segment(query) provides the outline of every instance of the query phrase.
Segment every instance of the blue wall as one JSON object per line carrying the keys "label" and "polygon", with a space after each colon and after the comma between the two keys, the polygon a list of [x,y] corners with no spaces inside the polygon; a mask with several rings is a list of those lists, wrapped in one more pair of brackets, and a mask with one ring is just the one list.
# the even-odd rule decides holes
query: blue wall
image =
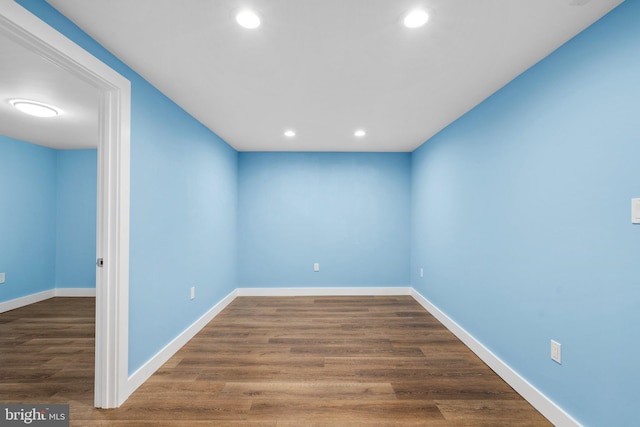
{"label": "blue wall", "polygon": [[[237,153],[230,147],[111,54],[43,0],[20,0],[19,3],[53,27],[131,81],[132,94],[131,131],[131,167],[129,369],[131,374],[236,287],[236,255]],[[196,300],[189,300],[189,288],[196,285]]]}
{"label": "blue wall", "polygon": [[[639,372],[637,328],[640,323],[640,226],[630,225],[630,199],[640,195],[640,1],[628,1],[413,152],[412,163],[413,218],[412,253],[412,285],[575,418],[587,426],[636,426]],[[562,366],[549,359],[550,338],[562,343]],[[424,278],[419,278],[419,267],[425,268]]]}
{"label": "blue wall", "polygon": [[[220,139],[150,86],[140,84],[133,97],[145,105],[135,109],[132,116],[131,185],[130,324],[130,370],[145,362],[165,345],[237,287],[236,267],[237,153]],[[192,302],[189,298],[191,286],[196,286],[196,297]]]}
{"label": "blue wall", "polygon": [[55,287],[60,288],[95,288],[96,278],[95,256],[96,252],[97,165],[97,150],[93,149],[85,150],[61,150],[56,152],[56,254]]}
{"label": "blue wall", "polygon": [[70,150],[60,151],[5,137],[0,135],[0,199],[6,207],[0,210],[0,271],[7,274],[7,282],[0,286],[0,302],[26,296],[58,287],[65,288],[95,288],[96,208],[96,181],[97,175],[96,150]]}
{"label": "blue wall", "polygon": [[[407,286],[409,282],[410,243],[409,238],[410,214],[410,153],[240,153],[239,162],[239,287],[326,286]],[[313,272],[314,262],[320,263],[320,272]]]}
{"label": "blue wall", "polygon": [[0,272],[6,272],[6,282],[0,285],[0,302],[17,298],[52,289],[54,285],[55,263],[56,214],[55,210],[56,200],[55,176],[56,172],[56,151],[51,149],[0,136]]}

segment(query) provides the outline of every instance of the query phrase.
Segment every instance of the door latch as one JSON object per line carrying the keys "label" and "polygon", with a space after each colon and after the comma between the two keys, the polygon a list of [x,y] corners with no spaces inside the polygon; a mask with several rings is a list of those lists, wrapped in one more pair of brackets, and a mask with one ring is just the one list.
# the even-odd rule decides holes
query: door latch
{"label": "door latch", "polygon": [[102,268],[104,264],[104,262],[103,258],[98,258],[96,262],[97,267],[98,267]]}

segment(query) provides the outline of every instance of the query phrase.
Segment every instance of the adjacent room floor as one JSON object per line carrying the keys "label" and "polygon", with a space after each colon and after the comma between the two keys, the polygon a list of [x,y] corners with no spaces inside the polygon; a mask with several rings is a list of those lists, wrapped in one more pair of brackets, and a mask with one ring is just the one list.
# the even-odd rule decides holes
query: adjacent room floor
{"label": "adjacent room floor", "polygon": [[551,426],[549,422],[515,392],[434,318],[409,296],[379,297],[239,297],[172,358],[118,409],[98,410],[93,408],[94,299],[88,298],[54,298],[0,315],[0,403],[71,403],[71,426],[306,426],[391,426]]}

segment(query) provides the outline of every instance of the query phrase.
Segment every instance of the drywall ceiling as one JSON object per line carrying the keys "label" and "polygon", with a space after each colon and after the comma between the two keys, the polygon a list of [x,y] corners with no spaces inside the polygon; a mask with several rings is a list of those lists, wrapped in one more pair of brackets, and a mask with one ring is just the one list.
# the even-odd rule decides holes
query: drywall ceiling
{"label": "drywall ceiling", "polygon": [[[2,57],[0,64],[0,135],[6,136],[24,141],[57,149],[80,149],[97,147],[98,137],[98,112],[100,96],[99,91],[68,72],[18,43],[5,34],[0,33],[0,50]],[[57,117],[38,118],[24,114],[13,107],[9,101],[15,99],[25,99],[40,102],[58,107],[62,111]]]}
{"label": "drywall ceiling", "polygon": [[[238,151],[280,150],[311,151],[411,151],[619,4],[621,0],[166,0],[48,0],[52,5]],[[401,23],[406,12],[419,6],[431,15],[425,26],[410,30]],[[252,30],[238,26],[234,15],[243,8],[251,8],[261,17],[261,26]],[[286,129],[294,129],[297,135],[290,139],[283,134]],[[365,137],[354,137],[354,130],[365,129]]]}

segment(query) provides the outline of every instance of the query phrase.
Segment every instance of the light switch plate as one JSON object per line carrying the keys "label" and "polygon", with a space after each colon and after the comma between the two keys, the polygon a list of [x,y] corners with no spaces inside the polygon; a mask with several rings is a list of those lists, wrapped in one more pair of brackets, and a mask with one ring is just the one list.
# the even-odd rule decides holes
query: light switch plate
{"label": "light switch plate", "polygon": [[3,272],[1,273],[0,274],[0,284],[5,283],[5,273]]}
{"label": "light switch plate", "polygon": [[640,224],[640,198],[633,198],[632,201],[632,223],[635,224]]}

